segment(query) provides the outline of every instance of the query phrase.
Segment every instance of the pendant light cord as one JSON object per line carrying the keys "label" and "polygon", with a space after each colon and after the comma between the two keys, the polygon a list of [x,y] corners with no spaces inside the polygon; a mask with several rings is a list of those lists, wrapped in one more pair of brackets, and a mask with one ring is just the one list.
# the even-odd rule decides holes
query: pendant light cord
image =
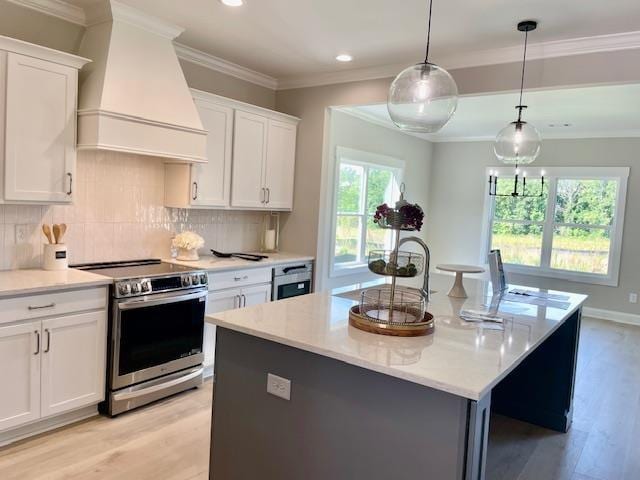
{"label": "pendant light cord", "polygon": [[523,108],[522,102],[523,100],[523,94],[525,77],[526,59],[527,52],[528,36],[528,31],[525,31],[525,36],[524,51],[522,68],[521,85],[520,96],[518,108],[519,111],[518,116],[518,122],[520,122]]}
{"label": "pendant light cord", "polygon": [[428,17],[428,24],[427,37],[426,50],[424,64],[428,64],[430,62],[428,62],[430,43],[431,24],[432,12],[433,0],[429,0]]}

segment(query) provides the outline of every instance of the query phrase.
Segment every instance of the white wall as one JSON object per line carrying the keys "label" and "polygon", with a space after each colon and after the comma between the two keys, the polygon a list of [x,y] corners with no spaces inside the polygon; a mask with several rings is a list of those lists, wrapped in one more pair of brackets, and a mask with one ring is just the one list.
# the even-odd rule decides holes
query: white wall
{"label": "white wall", "polygon": [[[396,158],[405,161],[404,181],[406,186],[405,198],[412,203],[418,203],[426,211],[428,207],[432,146],[430,142],[389,129],[360,119],[340,111],[330,109],[330,123],[327,153],[322,169],[323,173],[322,203],[319,230],[319,254],[317,264],[318,272],[317,279],[320,283],[320,288],[326,289],[365,281],[377,277],[368,273],[328,278],[330,257],[333,244],[330,221],[331,201],[335,168],[335,154],[337,146],[341,146]],[[425,239],[425,229],[417,234]]]}
{"label": "white wall", "polygon": [[[486,181],[486,167],[499,165],[492,151],[492,142],[462,142],[458,143],[438,143],[434,145],[428,215],[428,238],[435,263],[466,263],[477,264],[480,259],[482,228]],[[510,275],[509,281],[526,285],[549,288],[586,294],[590,296],[587,304],[591,307],[640,315],[640,305],[628,303],[628,293],[640,291],[640,209],[636,208],[640,200],[640,138],[618,139],[600,139],[544,140],[540,157],[534,163],[535,168],[565,166],[631,166],[628,189],[619,287],[593,285],[548,278],[520,275]]]}

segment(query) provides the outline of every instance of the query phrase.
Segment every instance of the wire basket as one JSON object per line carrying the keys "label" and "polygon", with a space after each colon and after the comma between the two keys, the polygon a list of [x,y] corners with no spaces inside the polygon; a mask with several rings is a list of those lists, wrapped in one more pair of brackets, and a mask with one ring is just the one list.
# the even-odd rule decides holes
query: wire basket
{"label": "wire basket", "polygon": [[368,261],[368,267],[371,272],[380,275],[403,277],[414,277],[422,273],[424,268],[424,256],[418,253],[405,251],[381,250],[373,250],[369,252]]}
{"label": "wire basket", "polygon": [[394,291],[388,287],[381,287],[364,290],[361,295],[360,306],[359,311],[361,315],[368,319],[377,323],[382,323],[398,325],[420,323],[424,321],[426,310],[426,300],[420,293],[398,288]]}

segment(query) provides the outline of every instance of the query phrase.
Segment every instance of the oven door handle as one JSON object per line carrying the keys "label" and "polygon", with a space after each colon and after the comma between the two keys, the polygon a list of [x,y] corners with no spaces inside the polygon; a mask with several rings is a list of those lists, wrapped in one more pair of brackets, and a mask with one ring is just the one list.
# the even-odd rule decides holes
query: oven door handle
{"label": "oven door handle", "polygon": [[284,274],[287,274],[292,271],[304,269],[306,269],[309,267],[306,265],[298,265],[294,266],[291,266],[283,268],[283,270],[282,270]]}
{"label": "oven door handle", "polygon": [[119,401],[132,399],[143,396],[166,389],[170,387],[184,383],[203,374],[205,368],[199,368],[199,369],[180,377],[161,383],[137,390],[122,392],[114,394],[114,399]]}
{"label": "oven door handle", "polygon": [[164,304],[175,303],[195,299],[206,297],[209,294],[207,290],[183,294],[158,294],[151,297],[144,297],[140,299],[131,300],[127,300],[123,302],[118,302],[117,306],[119,310],[128,310]]}

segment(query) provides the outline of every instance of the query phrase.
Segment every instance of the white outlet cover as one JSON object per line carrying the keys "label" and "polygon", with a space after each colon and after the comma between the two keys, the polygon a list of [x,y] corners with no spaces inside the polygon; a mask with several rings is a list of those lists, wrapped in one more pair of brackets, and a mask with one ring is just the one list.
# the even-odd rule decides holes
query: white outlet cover
{"label": "white outlet cover", "polygon": [[273,395],[288,401],[290,400],[291,390],[291,381],[288,379],[269,373],[268,372],[267,379],[267,392]]}
{"label": "white outlet cover", "polygon": [[27,241],[29,237],[29,226],[25,224],[18,224],[16,225],[15,226],[15,242],[18,243],[23,243]]}
{"label": "white outlet cover", "polygon": [[638,294],[636,293],[630,293],[629,296],[629,302],[634,304],[638,303]]}

